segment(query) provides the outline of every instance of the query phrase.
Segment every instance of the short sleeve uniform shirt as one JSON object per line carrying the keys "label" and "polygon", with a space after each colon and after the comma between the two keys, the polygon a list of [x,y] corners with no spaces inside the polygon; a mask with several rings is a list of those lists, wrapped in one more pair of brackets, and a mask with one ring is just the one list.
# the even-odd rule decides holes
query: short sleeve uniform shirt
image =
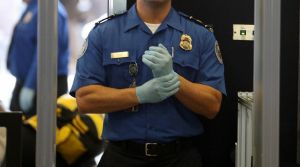
{"label": "short sleeve uniform shirt", "polygon": [[[133,78],[129,73],[129,65],[137,62],[138,68],[138,72],[136,78],[137,86],[141,85],[153,78],[151,69],[142,63],[142,56],[147,49],[151,46],[156,46],[160,43],[164,45],[173,57],[173,67],[175,72],[192,82],[210,86],[225,94],[224,73],[223,63],[217,55],[217,43],[213,34],[202,26],[191,21],[177,12],[176,10],[171,9],[168,15],[154,34],[149,29],[141,19],[137,15],[135,5],[127,13],[123,14],[98,25],[91,31],[85,45],[84,50],[80,58],[78,58],[76,73],[73,85],[70,93],[74,96],[76,90],[83,86],[92,85],[101,85],[114,88],[128,88],[132,82]],[[106,114],[104,127],[103,138],[116,141],[123,140],[130,140],[144,142],[165,142],[173,140],[179,137],[188,137],[200,135],[204,131],[199,116],[191,111],[182,104],[173,96],[171,96],[163,101],[155,104],[140,104],[137,112],[128,112],[127,110]],[[188,35],[191,39],[192,50],[186,50],[179,46],[184,34]]]}

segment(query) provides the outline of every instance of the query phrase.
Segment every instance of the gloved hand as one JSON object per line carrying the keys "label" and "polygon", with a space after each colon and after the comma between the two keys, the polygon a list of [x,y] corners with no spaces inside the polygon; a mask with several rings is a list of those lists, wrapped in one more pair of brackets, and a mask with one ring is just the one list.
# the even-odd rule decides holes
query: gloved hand
{"label": "gloved hand", "polygon": [[21,90],[20,94],[19,99],[20,106],[23,112],[25,112],[25,113],[29,111],[33,105],[34,101],[32,100],[34,100],[35,92],[34,90],[26,87],[23,87]]}
{"label": "gloved hand", "polygon": [[152,46],[147,50],[143,56],[142,61],[152,70],[154,77],[160,77],[171,73],[172,71],[173,73],[173,62],[172,57],[169,53],[167,49],[161,44],[157,45],[159,46]]}
{"label": "gloved hand", "polygon": [[145,103],[156,103],[162,101],[167,98],[173,95],[179,90],[180,82],[178,76],[179,75],[174,72],[173,72],[169,74],[161,77],[155,78],[152,79],[140,86],[136,88],[136,93],[138,100],[140,104]]}

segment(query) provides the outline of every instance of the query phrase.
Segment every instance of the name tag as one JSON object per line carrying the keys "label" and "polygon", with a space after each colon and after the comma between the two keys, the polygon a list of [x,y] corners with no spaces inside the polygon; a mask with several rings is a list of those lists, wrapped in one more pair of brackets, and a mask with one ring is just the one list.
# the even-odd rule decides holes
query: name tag
{"label": "name tag", "polygon": [[125,58],[129,57],[129,52],[128,51],[125,51],[121,52],[115,52],[111,53],[111,57],[112,59],[121,58]]}

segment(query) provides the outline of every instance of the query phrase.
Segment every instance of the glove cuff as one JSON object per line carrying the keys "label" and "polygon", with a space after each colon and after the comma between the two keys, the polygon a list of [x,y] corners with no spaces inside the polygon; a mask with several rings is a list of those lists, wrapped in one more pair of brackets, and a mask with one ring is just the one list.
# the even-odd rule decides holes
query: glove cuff
{"label": "glove cuff", "polygon": [[141,86],[137,87],[136,88],[136,94],[139,104],[145,103],[145,99],[143,99],[143,95],[142,91],[143,91],[141,87]]}
{"label": "glove cuff", "polygon": [[176,73],[174,74],[179,75],[173,70],[168,73],[161,75],[161,76],[153,72],[153,77],[156,78],[160,77],[171,74],[172,73]]}

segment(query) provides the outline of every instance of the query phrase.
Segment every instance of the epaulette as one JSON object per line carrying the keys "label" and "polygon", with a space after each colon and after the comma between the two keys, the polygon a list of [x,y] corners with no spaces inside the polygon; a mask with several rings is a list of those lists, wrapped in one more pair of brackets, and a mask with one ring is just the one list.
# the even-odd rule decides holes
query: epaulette
{"label": "epaulette", "polygon": [[105,18],[100,20],[101,21],[96,22],[95,26],[96,26],[108,20],[110,20],[116,17],[123,15],[127,13],[127,11],[125,11],[123,12],[117,13],[109,16]]}
{"label": "epaulette", "polygon": [[194,16],[189,16],[182,12],[178,12],[180,15],[191,21],[196,23],[197,24],[198,24],[204,27],[210,31],[210,32],[214,32],[213,27],[212,25],[205,24],[204,22],[200,20],[193,17]]}

